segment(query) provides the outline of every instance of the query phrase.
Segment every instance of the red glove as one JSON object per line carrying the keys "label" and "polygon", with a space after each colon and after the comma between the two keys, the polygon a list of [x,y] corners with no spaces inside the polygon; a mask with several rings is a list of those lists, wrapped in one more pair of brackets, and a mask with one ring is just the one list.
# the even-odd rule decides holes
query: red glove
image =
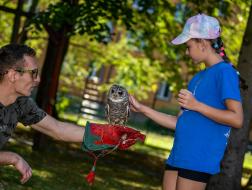
{"label": "red glove", "polygon": [[142,134],[138,131],[134,129],[127,127],[118,125],[102,124],[91,123],[90,126],[91,131],[92,135],[98,136],[100,138],[94,142],[94,144],[99,145],[104,145],[102,144],[118,146],[119,149],[124,150],[135,144],[137,140],[139,140],[143,142],[145,139],[145,135]]}

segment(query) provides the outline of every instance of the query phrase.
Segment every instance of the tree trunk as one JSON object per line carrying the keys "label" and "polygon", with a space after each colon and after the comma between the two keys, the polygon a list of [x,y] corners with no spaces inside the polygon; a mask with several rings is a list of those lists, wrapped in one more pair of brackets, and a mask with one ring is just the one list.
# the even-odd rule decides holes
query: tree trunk
{"label": "tree trunk", "polygon": [[[25,20],[23,28],[21,32],[18,36],[17,41],[17,43],[24,44],[27,39],[27,32],[28,32],[26,27],[27,27],[31,19],[31,16],[25,18],[27,19]],[[28,12],[30,13],[28,14],[34,14],[36,10],[39,0],[33,0]]]}
{"label": "tree trunk", "polygon": [[[48,33],[49,37],[46,55],[45,61],[43,66],[40,85],[39,85],[36,97],[36,101],[39,107],[46,111],[49,115],[56,116],[55,108],[56,96],[58,87],[59,77],[61,69],[69,44],[70,37],[69,32],[73,30],[73,25],[65,24],[67,25],[62,25],[60,29],[56,31],[51,27],[47,25],[44,26]],[[48,144],[49,144],[47,136],[39,132],[35,132],[33,139],[33,150],[43,150],[48,149]],[[78,4],[78,0],[61,0],[72,5]]]}
{"label": "tree trunk", "polygon": [[247,83],[249,87],[247,91],[242,91],[243,102],[244,118],[244,123],[242,129],[232,129],[229,142],[224,158],[222,162],[222,166],[221,173],[217,175],[212,177],[207,187],[207,190],[241,190],[241,181],[243,164],[245,152],[247,148],[248,142],[249,130],[251,118],[252,110],[252,74],[251,76],[252,70],[252,37],[251,39],[252,33],[252,6],[250,9],[250,14],[248,19],[247,26],[243,39],[243,41],[239,57],[238,65],[238,69],[240,72],[242,77],[245,78]]}
{"label": "tree trunk", "polygon": [[[65,28],[59,31],[62,31],[60,32],[49,31],[49,40],[47,48],[46,56],[44,64],[42,71],[41,80],[37,93],[36,101],[39,107],[46,111],[50,115],[55,115],[54,111],[54,107],[58,85],[59,77],[61,69],[62,64],[69,44],[69,37],[66,35],[68,30],[69,29]],[[35,132],[33,140],[34,141],[33,150],[42,150],[46,148],[48,144],[48,138],[44,135],[38,132]]]}
{"label": "tree trunk", "polygon": [[21,16],[20,12],[22,11],[23,3],[24,5],[24,0],[18,0],[18,4],[16,10],[14,21],[12,32],[11,39],[11,43],[17,43],[18,37],[19,27],[20,29]]}

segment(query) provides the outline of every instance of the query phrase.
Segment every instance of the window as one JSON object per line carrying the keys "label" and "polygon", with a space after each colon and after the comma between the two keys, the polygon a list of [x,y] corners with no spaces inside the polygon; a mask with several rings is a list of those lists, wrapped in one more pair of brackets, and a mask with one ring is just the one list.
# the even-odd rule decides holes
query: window
{"label": "window", "polygon": [[160,100],[169,100],[171,95],[169,85],[167,82],[164,81],[160,83],[159,88],[157,93],[156,98]]}
{"label": "window", "polygon": [[91,62],[89,66],[89,70],[88,79],[91,80],[95,81],[96,82],[101,82],[103,80],[104,70],[104,66],[102,66],[102,67],[98,69],[95,64],[94,62]]}

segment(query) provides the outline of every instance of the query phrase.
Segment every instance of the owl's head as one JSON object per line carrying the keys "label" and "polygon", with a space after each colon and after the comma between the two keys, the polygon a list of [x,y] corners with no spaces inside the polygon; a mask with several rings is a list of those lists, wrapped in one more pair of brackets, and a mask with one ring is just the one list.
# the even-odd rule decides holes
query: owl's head
{"label": "owl's head", "polygon": [[109,91],[108,95],[108,99],[112,101],[113,102],[120,102],[126,100],[124,99],[128,99],[128,94],[127,90],[123,87],[119,85],[115,84],[113,85],[112,85]]}

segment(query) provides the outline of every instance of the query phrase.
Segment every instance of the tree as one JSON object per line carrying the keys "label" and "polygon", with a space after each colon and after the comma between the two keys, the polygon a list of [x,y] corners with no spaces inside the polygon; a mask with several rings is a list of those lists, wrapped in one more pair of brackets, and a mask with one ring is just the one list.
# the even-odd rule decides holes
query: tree
{"label": "tree", "polygon": [[[33,22],[38,29],[45,28],[48,33],[49,37],[45,61],[43,66],[41,78],[41,82],[38,89],[36,101],[37,101],[38,105],[48,113],[55,116],[55,103],[58,84],[59,76],[62,64],[68,48],[70,37],[77,33],[82,34],[87,33],[95,39],[99,41],[103,41],[110,38],[110,30],[107,24],[110,21],[119,19],[125,23],[128,27],[131,20],[131,13],[126,0],[122,1],[115,1],[117,0],[107,1],[100,0],[94,1],[86,1],[79,4],[78,0],[63,0],[55,4],[50,4],[47,10],[34,17]],[[38,132],[34,136],[34,150],[39,149],[45,146],[47,140],[45,136]]]}

